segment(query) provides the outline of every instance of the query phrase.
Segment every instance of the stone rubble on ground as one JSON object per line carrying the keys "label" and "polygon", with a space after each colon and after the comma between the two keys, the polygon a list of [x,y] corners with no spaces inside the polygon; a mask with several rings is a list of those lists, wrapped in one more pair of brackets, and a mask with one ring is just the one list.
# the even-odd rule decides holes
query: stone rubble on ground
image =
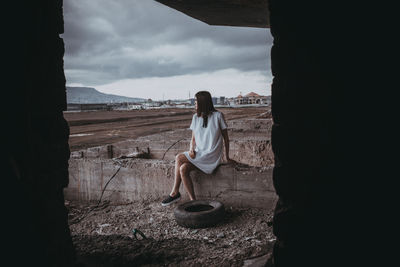
{"label": "stone rubble on ground", "polygon": [[[243,266],[245,260],[264,255],[271,252],[275,238],[272,232],[272,227],[267,224],[272,218],[272,212],[258,208],[240,208],[230,207],[226,209],[225,219],[219,224],[213,227],[198,229],[190,229],[179,226],[174,219],[173,211],[177,204],[167,207],[163,207],[157,202],[143,202],[126,205],[102,205],[102,208],[96,209],[86,215],[83,220],[70,226],[73,239],[77,249],[78,258],[107,261],[111,266],[118,257],[120,266],[128,266],[134,261],[149,266],[202,266]],[[71,222],[75,217],[79,217],[91,210],[86,206],[82,206],[72,203],[68,203],[70,214],[69,218]],[[140,230],[148,239],[136,240],[132,234],[134,228]]]}

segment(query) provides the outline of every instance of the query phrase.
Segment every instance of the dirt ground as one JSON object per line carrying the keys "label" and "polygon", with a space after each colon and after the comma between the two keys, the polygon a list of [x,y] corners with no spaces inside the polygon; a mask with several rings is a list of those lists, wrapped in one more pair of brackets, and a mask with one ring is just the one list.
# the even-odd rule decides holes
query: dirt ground
{"label": "dirt ground", "polygon": [[[192,229],[179,226],[174,219],[173,211],[177,204],[173,204],[168,207],[162,207],[159,202],[148,202],[132,203],[128,205],[109,205],[106,201],[93,210],[95,206],[79,205],[75,203],[68,203],[70,227],[79,260],[85,266],[212,266],[247,266],[248,259],[270,254],[275,240],[271,225],[272,215],[270,211],[253,208],[245,208],[225,207],[226,215],[223,221],[213,227],[200,229]],[[132,233],[135,228],[139,230],[145,235],[146,239],[137,234],[137,240]]]}
{"label": "dirt ground", "polygon": [[[179,129],[188,128],[194,113],[193,109],[172,108],[168,109],[141,110],[119,111],[96,111],[74,112],[64,112],[64,116],[70,127],[70,135],[69,142],[71,151],[74,151],[91,147],[109,144],[129,139],[135,139],[139,137],[167,131]],[[218,110],[224,113],[226,120],[230,120],[244,118],[255,118],[270,111],[270,107],[249,107],[245,108],[218,108]]]}
{"label": "dirt ground", "polygon": [[[225,207],[226,214],[224,220],[214,227],[199,229],[190,229],[179,226],[175,221],[173,211],[177,204],[162,208],[160,202],[137,202],[126,205],[112,205],[107,202],[102,202],[99,206],[67,202],[66,205],[69,210],[69,220],[72,237],[76,248],[78,260],[85,266],[89,267],[130,266],[250,266],[249,262],[261,256],[267,257],[271,252],[275,238],[272,232],[271,222],[272,218],[271,210],[251,208]],[[64,115],[70,126],[70,147],[72,151],[136,138],[170,130],[188,128],[193,114],[193,109],[165,109],[163,110],[103,111],[87,112],[65,112]],[[270,107],[252,107],[250,108],[219,108],[225,115],[226,120],[245,118],[270,117]],[[146,238],[136,239],[133,234],[133,229],[137,229],[143,232]]]}

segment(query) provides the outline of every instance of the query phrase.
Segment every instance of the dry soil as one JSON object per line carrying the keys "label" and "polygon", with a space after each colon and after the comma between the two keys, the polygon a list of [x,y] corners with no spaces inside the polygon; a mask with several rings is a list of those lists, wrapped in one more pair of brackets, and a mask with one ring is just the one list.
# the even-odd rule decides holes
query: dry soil
{"label": "dry soil", "polygon": [[[74,243],[77,250],[78,259],[87,266],[218,266],[243,266],[245,260],[271,253],[275,238],[272,232],[271,222],[272,218],[271,212],[265,209],[225,207],[226,215],[223,221],[213,227],[200,229],[192,229],[179,226],[174,219],[173,210],[179,203],[163,208],[159,202],[141,202],[118,206],[101,203],[98,207],[68,203],[70,226]],[[145,240],[141,235],[133,236],[133,229],[138,229],[146,236]]]}

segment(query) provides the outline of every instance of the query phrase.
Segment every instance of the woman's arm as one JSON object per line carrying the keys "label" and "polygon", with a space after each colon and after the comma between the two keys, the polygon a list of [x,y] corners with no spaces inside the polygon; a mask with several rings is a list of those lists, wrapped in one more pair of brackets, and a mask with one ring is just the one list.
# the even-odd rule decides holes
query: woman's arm
{"label": "woman's arm", "polygon": [[195,151],[196,145],[194,133],[192,131],[192,136],[190,144],[189,156],[194,159],[195,157],[195,153],[196,155]]}
{"label": "woman's arm", "polygon": [[225,153],[227,162],[230,163],[234,162],[231,158],[230,160],[229,153],[229,138],[227,129],[223,129],[225,130],[221,130],[224,141],[225,147]]}

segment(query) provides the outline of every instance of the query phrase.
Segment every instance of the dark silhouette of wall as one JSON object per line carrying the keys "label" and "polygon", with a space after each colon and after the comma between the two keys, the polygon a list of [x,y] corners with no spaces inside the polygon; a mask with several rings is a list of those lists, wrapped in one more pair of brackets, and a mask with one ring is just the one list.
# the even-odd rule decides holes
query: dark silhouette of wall
{"label": "dark silhouette of wall", "polygon": [[272,111],[274,124],[272,130],[272,145],[275,157],[273,180],[279,199],[275,210],[273,227],[277,240],[274,249],[274,262],[276,267],[287,266],[360,266],[372,263],[378,254],[376,235],[371,234],[372,228],[381,231],[379,223],[384,218],[371,219],[371,211],[380,209],[388,204],[378,204],[381,198],[380,179],[388,171],[388,143],[391,139],[385,134],[386,125],[382,121],[393,115],[384,112],[380,105],[378,89],[384,85],[375,82],[381,78],[379,69],[387,65],[376,64],[374,52],[381,51],[368,39],[375,33],[380,21],[377,16],[371,21],[370,14],[378,14],[367,5],[352,3],[343,4],[323,1],[293,1],[269,0],[271,31],[274,41],[271,53],[273,78],[272,91]]}
{"label": "dark silhouette of wall", "polygon": [[67,210],[64,205],[63,189],[68,183],[68,161],[70,153],[68,144],[69,128],[62,111],[66,109],[66,92],[63,66],[64,44],[59,35],[64,32],[62,0],[42,0],[40,1],[8,1],[2,9],[10,15],[3,31],[2,42],[5,46],[3,51],[5,55],[2,64],[6,67],[3,81],[5,85],[2,109],[3,119],[2,140],[4,144],[2,154],[3,201],[2,220],[4,225],[1,229],[4,255],[1,259],[9,266],[71,266],[74,260],[74,252],[67,220]]}
{"label": "dark silhouette of wall", "polygon": [[[377,180],[383,177],[391,177],[388,152],[391,140],[387,125],[394,125],[392,116],[378,105],[379,96],[390,97],[381,93],[371,94],[379,79],[377,68],[386,66],[364,61],[372,53],[368,32],[376,30],[375,24],[369,24],[372,6],[366,11],[361,9],[368,4],[360,6],[322,1],[296,1],[270,0],[271,30],[274,37],[272,52],[272,69],[274,77],[272,91],[272,109],[274,124],[272,132],[272,144],[275,155],[274,184],[280,199],[275,210],[274,231],[278,239],[274,251],[274,265],[279,266],[359,266],[376,258],[376,246],[382,245],[369,232],[374,229],[384,232],[382,225],[383,215],[374,221],[372,213],[382,210],[379,193],[391,187]],[[11,15],[3,30],[4,57],[2,64],[6,68],[3,81],[7,92],[2,108],[2,177],[4,182],[2,197],[2,235],[4,262],[11,261],[13,266],[71,266],[74,262],[74,253],[67,221],[67,212],[64,205],[63,188],[68,185],[69,129],[62,113],[66,108],[65,81],[63,66],[64,43],[59,36],[63,31],[62,0],[42,0],[38,1],[7,1],[2,10]],[[391,124],[382,123],[389,118]],[[380,144],[371,147],[372,142]],[[380,127],[370,126],[375,123]]]}

